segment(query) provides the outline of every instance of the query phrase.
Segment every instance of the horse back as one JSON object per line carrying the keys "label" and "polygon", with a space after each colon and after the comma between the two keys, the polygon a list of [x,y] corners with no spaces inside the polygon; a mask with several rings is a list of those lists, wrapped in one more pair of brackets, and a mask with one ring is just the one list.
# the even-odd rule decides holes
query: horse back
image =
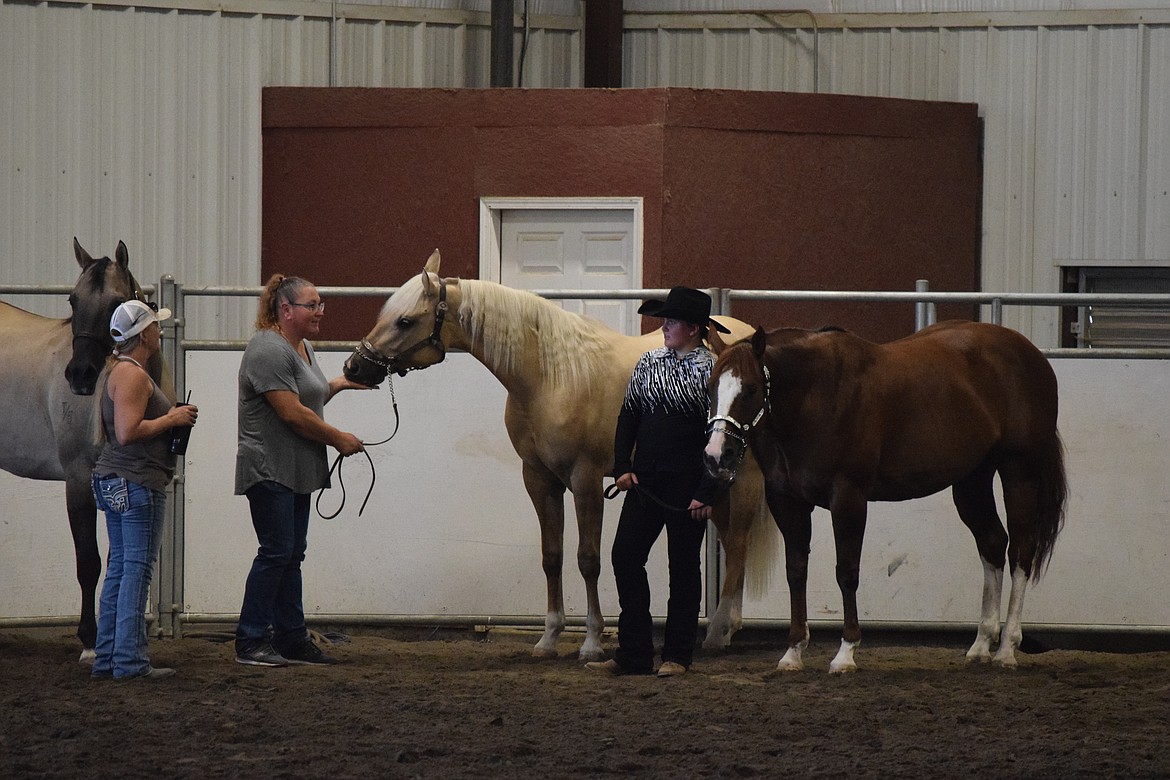
{"label": "horse back", "polygon": [[1045,357],[1023,336],[1008,329],[984,323],[944,322],[888,344],[873,344],[846,332],[814,333],[770,339],[774,378],[787,418],[777,422],[794,484],[803,485],[813,503],[824,504],[835,483],[844,478],[865,491],[870,500],[900,500],[932,494],[967,476],[994,453],[1031,451],[1046,445],[1056,433],[1056,379]]}

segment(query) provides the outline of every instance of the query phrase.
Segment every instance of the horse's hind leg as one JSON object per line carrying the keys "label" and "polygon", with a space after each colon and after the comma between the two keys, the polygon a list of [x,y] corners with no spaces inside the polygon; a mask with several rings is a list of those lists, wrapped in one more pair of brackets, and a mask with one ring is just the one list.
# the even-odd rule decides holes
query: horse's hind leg
{"label": "horse's hind leg", "polygon": [[96,507],[89,479],[73,479],[66,482],[66,498],[70,527],[74,543],[76,564],[76,576],[81,589],[81,607],[77,635],[83,648],[79,661],[83,663],[92,663],[95,657],[94,650],[96,643],[96,591],[101,569],[101,558],[97,542]]}
{"label": "horse's hind leg", "polygon": [[544,633],[533,649],[533,655],[538,657],[553,658],[557,656],[556,643],[565,626],[565,617],[562,582],[564,511],[564,486],[554,479],[545,471],[524,462],[522,472],[525,485],[537,514],[541,535],[542,567],[546,578],[547,590],[547,607]]}
{"label": "horse's hind leg", "polygon": [[1011,588],[1003,631],[998,649],[993,659],[994,664],[1006,667],[1016,667],[1015,652],[1022,640],[1022,613],[1027,586],[1033,574],[1032,568],[1038,542],[1037,527],[1039,512],[1039,484],[1023,459],[1005,463],[999,470],[1004,496],[1004,502],[1010,539],[1007,551],[1007,559],[1011,576]]}
{"label": "horse's hind leg", "polygon": [[600,605],[598,586],[601,568],[601,549],[603,506],[603,496],[601,475],[582,480],[581,486],[574,485],[574,502],[578,526],[578,566],[585,583],[587,595],[586,637],[578,657],[583,661],[603,660],[602,634],[605,624]]}
{"label": "horse's hind leg", "polygon": [[976,472],[954,485],[952,489],[953,499],[961,519],[974,536],[983,566],[984,573],[981,615],[976,639],[966,654],[968,662],[986,662],[991,660],[990,647],[999,640],[1000,632],[1000,612],[1004,563],[1008,540],[996,507],[992,486],[993,469],[982,465]]}

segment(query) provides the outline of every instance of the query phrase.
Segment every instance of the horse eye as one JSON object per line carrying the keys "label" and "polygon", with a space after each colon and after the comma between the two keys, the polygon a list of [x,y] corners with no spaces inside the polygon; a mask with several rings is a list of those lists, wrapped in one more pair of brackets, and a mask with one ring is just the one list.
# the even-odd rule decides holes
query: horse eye
{"label": "horse eye", "polygon": [[413,325],[413,321],[409,318],[404,316],[399,319],[396,324],[398,328],[403,329],[408,329]]}

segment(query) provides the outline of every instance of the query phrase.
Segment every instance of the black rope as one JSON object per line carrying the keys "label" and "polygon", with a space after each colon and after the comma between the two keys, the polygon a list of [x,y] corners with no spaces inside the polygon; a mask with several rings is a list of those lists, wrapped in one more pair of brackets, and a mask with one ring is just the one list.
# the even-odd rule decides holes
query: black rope
{"label": "black rope", "polygon": [[[329,471],[328,475],[331,481],[335,469],[342,495],[340,504],[334,513],[327,515],[320,509],[320,502],[324,492],[328,488],[323,488],[319,491],[316,501],[316,511],[323,519],[330,520],[336,518],[341,512],[345,506],[346,496],[341,464],[345,457],[339,452]],[[394,428],[390,435],[380,441],[370,443],[362,442],[365,448],[386,444],[397,434],[400,423],[400,419],[394,391],[392,377],[387,375],[389,389],[390,389],[395,422]],[[362,454],[366,457],[371,469],[371,477],[369,486],[358,513],[359,518],[364,511],[376,482],[376,471],[372,458],[369,454],[368,449],[362,449]]]}
{"label": "black rope", "polygon": [[[652,492],[636,483],[630,489],[649,499],[663,508],[673,512],[690,513],[690,507],[679,507],[668,504],[661,500]],[[615,498],[622,492],[616,483],[607,486],[603,493],[604,499],[611,499]]]}

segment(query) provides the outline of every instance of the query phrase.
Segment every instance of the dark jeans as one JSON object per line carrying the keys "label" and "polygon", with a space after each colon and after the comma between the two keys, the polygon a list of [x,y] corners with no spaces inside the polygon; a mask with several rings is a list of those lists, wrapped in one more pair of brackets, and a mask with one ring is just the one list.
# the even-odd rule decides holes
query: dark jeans
{"label": "dark jeans", "polygon": [[303,611],[301,563],[305,556],[311,494],[298,494],[278,483],[266,481],[253,486],[246,491],[259,548],[248,576],[236,637],[236,652],[249,652],[268,640],[268,629],[272,628],[271,643],[278,652],[293,648],[304,642],[308,635]]}
{"label": "dark jeans", "polygon": [[[698,618],[702,595],[700,553],[707,522],[693,520],[688,513],[667,510],[634,488],[625,498],[612,550],[612,560],[620,607],[618,630],[619,647],[614,656],[620,665],[630,670],[645,671],[652,669],[654,654],[651,597],[646,570],[646,563],[652,547],[665,526],[667,533],[669,568],[669,593],[662,659],[690,667],[697,635]],[[688,506],[693,495],[693,483],[687,480],[682,489],[659,485],[646,487],[657,497],[670,506]]]}

